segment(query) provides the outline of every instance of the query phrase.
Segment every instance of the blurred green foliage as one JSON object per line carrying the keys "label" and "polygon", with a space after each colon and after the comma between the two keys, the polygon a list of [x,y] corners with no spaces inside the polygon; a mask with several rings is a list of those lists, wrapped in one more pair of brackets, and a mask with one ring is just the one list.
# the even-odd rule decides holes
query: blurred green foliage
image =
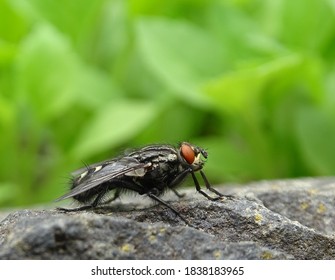
{"label": "blurred green foliage", "polygon": [[281,0],[271,1],[249,0],[178,0],[157,2],[153,0],[75,0],[0,0],[0,206],[14,206],[51,201],[66,190],[68,174],[84,162],[91,163],[112,157],[123,148],[134,147],[156,142],[171,143],[188,140],[208,149],[209,157],[206,167],[207,176],[215,183],[285,177],[333,175],[335,167],[335,0]]}

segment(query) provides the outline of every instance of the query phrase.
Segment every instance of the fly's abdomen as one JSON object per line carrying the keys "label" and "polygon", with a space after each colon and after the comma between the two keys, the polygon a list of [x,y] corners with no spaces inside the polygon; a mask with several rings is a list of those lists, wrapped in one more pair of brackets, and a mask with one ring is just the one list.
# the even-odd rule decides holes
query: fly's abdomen
{"label": "fly's abdomen", "polygon": [[73,199],[79,202],[84,204],[91,203],[95,199],[97,195],[102,194],[100,193],[105,192],[106,186],[103,185],[105,184],[100,184],[102,185],[97,186],[94,188],[84,192],[77,195],[73,196]]}

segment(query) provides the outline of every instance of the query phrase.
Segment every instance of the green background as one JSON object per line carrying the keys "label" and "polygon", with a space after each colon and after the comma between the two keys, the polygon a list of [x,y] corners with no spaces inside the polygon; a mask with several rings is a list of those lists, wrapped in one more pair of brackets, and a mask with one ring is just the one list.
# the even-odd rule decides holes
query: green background
{"label": "green background", "polygon": [[224,1],[194,0],[155,1],[151,0],[76,0],[0,0],[0,206],[7,207],[49,202],[65,192],[70,172],[82,166],[112,157],[123,149],[153,143],[175,143],[189,141],[207,149],[209,157],[204,170],[212,183],[243,182],[262,179],[334,175],[335,168],[335,0],[277,0],[273,1],[229,0]]}

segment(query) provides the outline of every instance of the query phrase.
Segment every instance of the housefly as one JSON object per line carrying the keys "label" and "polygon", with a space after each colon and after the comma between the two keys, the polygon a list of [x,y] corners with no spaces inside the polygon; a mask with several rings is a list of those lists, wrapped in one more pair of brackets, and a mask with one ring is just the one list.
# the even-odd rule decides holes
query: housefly
{"label": "housefly", "polygon": [[[197,191],[210,200],[219,200],[223,195],[212,187],[206,177],[202,169],[207,158],[207,152],[203,149],[187,142],[183,142],[177,147],[170,145],[150,145],[124,154],[113,159],[91,165],[76,171],[72,173],[73,177],[71,183],[71,187],[70,191],[56,200],[57,201],[69,198],[74,199],[85,206],[72,209],[59,208],[65,211],[79,211],[94,208],[102,204],[105,204],[118,198],[123,192],[132,191],[141,195],[145,195],[170,209],[186,223],[188,223],[177,210],[170,206],[167,202],[160,198],[166,191],[171,190],[179,197],[183,196],[174,189],[181,184],[188,175],[192,176]],[[199,171],[207,189],[216,195],[215,197],[209,195],[201,189],[199,182],[194,174]],[[106,202],[105,196],[114,189],[114,196]]]}

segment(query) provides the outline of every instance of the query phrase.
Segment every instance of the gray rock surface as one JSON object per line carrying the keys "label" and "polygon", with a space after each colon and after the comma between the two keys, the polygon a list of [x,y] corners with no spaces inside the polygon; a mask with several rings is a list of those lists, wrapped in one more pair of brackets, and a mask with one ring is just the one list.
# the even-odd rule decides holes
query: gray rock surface
{"label": "gray rock surface", "polygon": [[248,185],[218,188],[221,192],[234,195],[234,198],[224,198],[219,201],[210,201],[192,189],[183,190],[186,196],[178,201],[174,196],[164,198],[188,220],[194,227],[189,227],[168,209],[160,205],[155,205],[139,196],[127,198],[110,206],[91,211],[66,213],[56,210],[23,210],[12,212],[0,222],[0,259],[335,259],[335,178],[305,179],[256,182]]}

